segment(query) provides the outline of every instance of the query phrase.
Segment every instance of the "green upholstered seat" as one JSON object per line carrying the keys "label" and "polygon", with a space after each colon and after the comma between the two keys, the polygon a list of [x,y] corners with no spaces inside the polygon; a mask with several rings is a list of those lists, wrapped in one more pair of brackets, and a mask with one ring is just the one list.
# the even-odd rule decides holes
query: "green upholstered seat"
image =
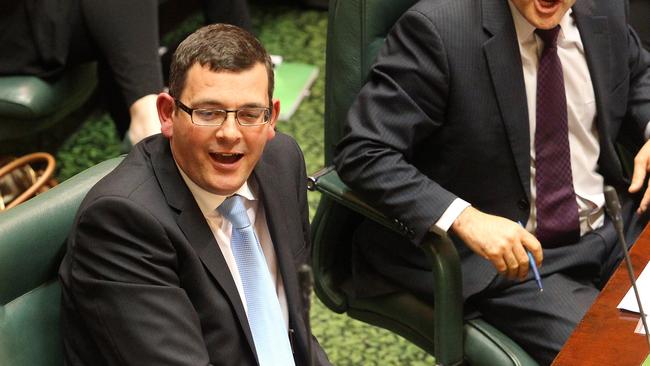
{"label": "green upholstered seat", "polygon": [[309,187],[323,193],[316,216],[312,222],[313,260],[316,294],[327,307],[338,313],[346,313],[353,318],[388,329],[404,337],[436,357],[437,362],[443,365],[456,365],[465,362],[471,365],[536,365],[535,361],[515,343],[501,332],[481,319],[463,321],[460,265],[458,256],[452,242],[448,238],[429,235],[421,247],[431,262],[435,286],[435,305],[423,301],[406,291],[362,299],[349,297],[342,287],[351,275],[351,243],[352,231],[364,215],[400,233],[401,227],[363,201],[341,181],[334,170],[327,169],[310,176]]}
{"label": "green upholstered seat", "polygon": [[426,303],[406,291],[362,299],[349,296],[343,288],[351,276],[352,233],[364,216],[372,219],[400,233],[404,228],[366,203],[345,185],[331,167],[333,150],[342,135],[346,114],[356,95],[364,83],[369,69],[389,30],[395,22],[417,0],[330,0],[326,58],[325,161],[326,168],[310,177],[309,189],[321,191],[322,195],[316,215],[312,222],[313,262],[316,294],[327,307],[338,313],[346,313],[353,318],[388,329],[399,334],[433,355],[439,364],[452,365],[467,363],[473,365],[537,365],[532,358],[508,337],[481,319],[463,321],[460,262],[454,246],[449,238],[428,235],[421,246],[430,261],[434,278],[435,304]]}
{"label": "green upholstered seat", "polygon": [[96,88],[97,82],[96,63],[87,63],[66,70],[62,76],[51,82],[32,76],[0,76],[0,141],[15,140],[26,136],[33,135],[60,121],[72,112],[80,108],[88,99]]}
{"label": "green upholstered seat", "polygon": [[12,209],[0,213],[0,365],[23,366],[63,366],[62,346],[59,325],[60,289],[57,274],[60,261],[64,253],[66,239],[79,205],[89,189],[121,161],[121,157],[103,162],[73,177],[54,188]]}

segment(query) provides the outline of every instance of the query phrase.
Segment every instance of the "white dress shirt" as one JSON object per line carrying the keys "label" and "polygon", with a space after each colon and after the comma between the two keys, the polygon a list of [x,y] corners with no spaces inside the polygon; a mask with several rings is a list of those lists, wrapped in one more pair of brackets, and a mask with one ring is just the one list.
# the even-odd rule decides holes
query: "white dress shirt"
{"label": "white dress shirt", "polygon": [[[557,52],[562,64],[567,103],[569,140],[573,184],[579,209],[581,235],[603,225],[604,219],[604,179],[597,170],[600,151],[596,121],[596,108],[595,95],[580,35],[570,8],[560,22],[560,30],[557,41]],[[535,200],[536,196],[535,173],[535,151],[534,147],[536,122],[536,95],[538,62],[544,47],[543,41],[534,34],[535,29],[509,1],[518,39],[523,69],[529,115],[531,150],[530,148],[531,168],[531,206],[530,217],[526,228],[534,233],[536,225],[536,217]]]}
{"label": "white dress shirt", "polygon": [[[594,91],[584,52],[584,47],[570,8],[560,22],[561,29],[557,39],[558,55],[562,64],[567,101],[569,140],[573,181],[579,212],[581,235],[603,225],[604,219],[604,178],[597,172],[600,148],[596,123],[596,107]],[[514,21],[521,57],[526,92],[530,131],[530,181],[531,191],[530,214],[526,229],[534,234],[536,227],[536,218],[535,151],[534,147],[536,120],[536,95],[538,62],[544,47],[543,41],[534,34],[535,28],[523,17],[512,3],[508,1]],[[434,225],[433,231],[447,231],[460,213],[471,204],[457,197]]]}
{"label": "white dress shirt", "polygon": [[[237,288],[244,307],[247,313],[247,304],[240,274],[232,251],[231,240],[232,224],[219,213],[217,209],[227,197],[214,194],[203,189],[191,180],[179,167],[181,175],[195,199],[209,226],[216,240]],[[254,179],[250,179],[235,193],[243,197],[249,219],[260,242],[271,276],[276,288],[276,292],[287,328],[288,328],[288,306],[282,278],[277,262],[274,246],[268,228],[264,207],[259,198],[259,190]]]}

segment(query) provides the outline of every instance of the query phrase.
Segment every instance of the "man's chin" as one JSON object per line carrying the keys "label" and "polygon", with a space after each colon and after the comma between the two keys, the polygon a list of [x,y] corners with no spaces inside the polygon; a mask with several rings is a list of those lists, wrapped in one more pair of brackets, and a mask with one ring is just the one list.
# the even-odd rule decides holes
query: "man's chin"
{"label": "man's chin", "polygon": [[535,19],[529,20],[529,21],[535,28],[540,29],[546,30],[551,29],[555,27],[561,22],[562,16],[555,14],[552,16],[536,16]]}
{"label": "man's chin", "polygon": [[217,179],[213,179],[209,182],[209,186],[206,190],[210,191],[211,193],[216,194],[222,196],[229,196],[233,194],[239,190],[243,186],[246,181],[240,174],[220,174]]}

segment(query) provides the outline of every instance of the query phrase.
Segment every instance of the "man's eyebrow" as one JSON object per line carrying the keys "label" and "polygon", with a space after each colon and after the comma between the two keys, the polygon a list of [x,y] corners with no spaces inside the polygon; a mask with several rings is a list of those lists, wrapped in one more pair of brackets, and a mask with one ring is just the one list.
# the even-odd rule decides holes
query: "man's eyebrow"
{"label": "man's eyebrow", "polygon": [[[201,99],[203,100],[198,100],[193,103],[193,108],[209,108],[226,109],[223,103],[213,99]],[[264,104],[256,102],[250,102],[238,106],[238,109],[245,108],[265,108],[268,106]]]}
{"label": "man's eyebrow", "polygon": [[266,108],[267,106],[267,105],[255,102],[251,103],[247,103],[240,106],[239,108]]}
{"label": "man's eyebrow", "polygon": [[208,107],[213,108],[220,108],[224,105],[217,100],[211,99],[200,99],[193,102],[192,101],[193,108],[204,108]]}

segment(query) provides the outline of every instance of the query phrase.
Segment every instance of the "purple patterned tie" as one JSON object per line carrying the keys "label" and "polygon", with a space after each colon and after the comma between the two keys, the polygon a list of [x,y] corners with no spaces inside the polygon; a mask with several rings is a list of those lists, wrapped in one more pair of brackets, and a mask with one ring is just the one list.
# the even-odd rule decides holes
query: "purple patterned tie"
{"label": "purple patterned tie", "polygon": [[560,29],[559,25],[549,30],[536,29],[536,33],[543,41],[545,46],[539,64],[537,78],[537,95],[535,140],[536,196],[537,224],[536,235],[544,247],[555,247],[575,243],[579,240],[580,228],[576,198],[573,186],[568,135],[567,106],[562,67],[557,51],[557,38]]}

